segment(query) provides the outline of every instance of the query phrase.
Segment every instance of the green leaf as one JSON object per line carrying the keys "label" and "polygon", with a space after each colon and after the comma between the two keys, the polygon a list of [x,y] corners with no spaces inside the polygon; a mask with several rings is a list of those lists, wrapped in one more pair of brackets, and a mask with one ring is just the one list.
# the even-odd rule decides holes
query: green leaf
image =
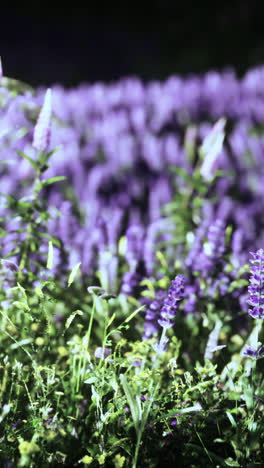
{"label": "green leaf", "polygon": [[39,162],[42,166],[45,165],[52,155],[53,154],[61,148],[61,146],[59,146],[55,148],[47,153],[41,151],[38,156],[38,160]]}
{"label": "green leaf", "polygon": [[21,301],[13,301],[12,305],[18,308],[18,309],[26,311],[30,311],[30,309],[26,303]]}
{"label": "green leaf", "polygon": [[11,257],[15,256],[20,253],[20,248],[17,246],[10,251],[8,253],[5,257],[7,259]]}
{"label": "green leaf", "polygon": [[75,265],[70,274],[68,280],[68,288],[72,284],[77,274],[81,264],[81,262],[79,262],[79,263]]}
{"label": "green leaf", "polygon": [[176,173],[178,175],[187,182],[190,183],[191,183],[192,178],[191,177],[187,172],[186,170],[180,167],[170,166],[169,169],[172,173]]}
{"label": "green leaf", "polygon": [[226,411],[226,414],[231,424],[235,429],[237,426],[236,422],[232,414],[228,411]]}
{"label": "green leaf", "polygon": [[91,377],[84,381],[85,384],[91,384],[95,383],[97,379],[95,378],[97,377]]}
{"label": "green leaf", "polygon": [[29,162],[32,167],[36,170],[38,170],[39,166],[37,161],[35,161],[24,153],[23,151],[17,150],[16,150],[18,154]]}
{"label": "green leaf", "polygon": [[59,238],[58,240],[58,238],[42,232],[37,232],[38,236],[42,237],[50,241],[52,241],[53,245],[54,245],[59,248],[61,247],[61,242]]}
{"label": "green leaf", "polygon": [[75,311],[70,315],[66,321],[65,325],[65,329],[63,333],[63,335],[64,335],[66,331],[70,326],[73,320],[76,316],[77,315],[82,316],[83,314],[84,313],[80,310],[77,310]]}
{"label": "green leaf", "polygon": [[33,339],[31,338],[28,338],[24,339],[18,342],[16,342],[10,346],[10,350],[11,349],[13,350],[26,345],[32,343]]}
{"label": "green leaf", "polygon": [[121,384],[125,393],[128,404],[129,405],[133,421],[136,429],[137,429],[138,425],[140,421],[139,416],[139,412],[137,403],[134,399],[126,378],[124,374],[121,374],[120,377]]}
{"label": "green leaf", "polygon": [[110,327],[110,326],[114,320],[116,316],[115,312],[110,318],[106,326],[106,329]]}
{"label": "green leaf", "polygon": [[53,266],[53,246],[52,241],[49,241],[48,248],[48,253],[47,262],[47,266],[46,264],[47,269],[51,270]]}
{"label": "green leaf", "polygon": [[0,237],[4,237],[9,233],[7,231],[0,227]]}
{"label": "green leaf", "polygon": [[193,412],[202,411],[202,408],[200,404],[198,403],[194,405],[186,408],[178,409],[162,415],[162,417],[167,418],[171,418],[181,414],[188,414]]}
{"label": "green leaf", "polygon": [[1,196],[7,199],[9,203],[8,207],[14,209],[17,207],[18,202],[16,198],[10,195],[0,192],[0,196]]}
{"label": "green leaf", "polygon": [[156,254],[157,259],[160,261],[162,267],[167,270],[168,269],[168,265],[166,261],[165,256],[161,251],[157,251]]}
{"label": "green leaf", "polygon": [[228,292],[232,292],[237,289],[241,289],[246,286],[248,285],[248,280],[243,279],[239,279],[231,282],[229,287]]}
{"label": "green leaf", "polygon": [[123,323],[127,323],[131,321],[134,317],[136,315],[142,310],[145,308],[145,305],[143,305],[141,306],[132,313],[130,315]]}
{"label": "green leaf", "polygon": [[154,292],[155,290],[153,283],[150,279],[146,278],[144,278],[140,283],[141,286],[147,286],[147,287],[149,290]]}
{"label": "green leaf", "polygon": [[12,94],[16,96],[19,93],[23,94],[29,91],[32,95],[34,93],[34,89],[29,85],[25,83],[22,81],[11,78],[4,76],[1,80],[1,86],[3,86],[7,88]]}
{"label": "green leaf", "polygon": [[238,462],[234,460],[230,457],[229,456],[226,460],[225,458],[225,462],[227,466],[234,467],[239,467],[241,466]]}
{"label": "green leaf", "polygon": [[20,208],[22,212],[23,211],[30,209],[32,210],[32,203],[23,201],[20,201],[19,199],[18,204],[18,208]]}
{"label": "green leaf", "polygon": [[53,177],[40,182],[36,187],[36,191],[38,192],[44,188],[45,187],[56,182],[62,181],[66,179],[66,177],[64,176],[55,176],[57,177]]}

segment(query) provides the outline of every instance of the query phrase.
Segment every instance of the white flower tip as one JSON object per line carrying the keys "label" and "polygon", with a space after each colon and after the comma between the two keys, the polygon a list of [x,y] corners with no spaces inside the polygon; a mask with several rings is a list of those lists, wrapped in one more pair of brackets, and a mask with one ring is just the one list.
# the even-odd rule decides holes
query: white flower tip
{"label": "white flower tip", "polygon": [[211,130],[204,140],[202,145],[201,150],[204,155],[204,160],[200,170],[201,174],[205,180],[210,181],[213,177],[214,174],[213,167],[218,157],[222,150],[224,138],[225,136],[224,129],[226,122],[226,118],[221,118],[214,124]]}
{"label": "white flower tip", "polygon": [[46,102],[47,103],[51,106],[52,96],[52,92],[51,88],[48,88],[45,94],[44,102],[44,106]]}
{"label": "white flower tip", "polygon": [[44,114],[50,118],[52,113],[52,91],[49,87],[46,91],[44,98],[44,100],[42,108],[41,113]]}
{"label": "white flower tip", "polygon": [[52,112],[52,95],[51,90],[52,89],[48,88],[45,94],[44,101],[42,108],[39,115],[37,123],[34,130],[33,141],[33,147],[40,151],[46,151],[48,147],[50,139],[50,128]]}
{"label": "white flower tip", "polygon": [[226,346],[227,345],[220,345],[210,348],[211,353],[213,353],[220,350],[224,349]]}
{"label": "white flower tip", "polygon": [[226,119],[225,117],[221,117],[213,126],[211,131],[213,132],[217,132],[218,133],[223,131],[226,123]]}

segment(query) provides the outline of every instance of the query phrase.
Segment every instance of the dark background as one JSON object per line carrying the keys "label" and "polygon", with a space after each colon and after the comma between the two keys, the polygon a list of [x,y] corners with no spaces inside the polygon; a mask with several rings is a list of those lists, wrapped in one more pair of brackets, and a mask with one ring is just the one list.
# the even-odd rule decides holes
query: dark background
{"label": "dark background", "polygon": [[88,7],[57,7],[41,6],[39,1],[36,6],[28,5],[13,8],[0,7],[0,50],[5,75],[25,81],[33,85],[47,85],[58,82],[68,86],[76,85],[81,82],[109,81],[130,75],[137,75],[144,79],[162,79],[174,73],[185,75],[202,72],[212,69],[221,70],[231,66],[241,76],[248,68],[264,63],[264,16],[262,12],[262,2],[254,0],[246,1],[211,2],[207,7],[198,0],[191,2],[187,0],[181,2],[166,0],[157,0],[149,3],[143,0],[137,3],[126,1],[122,3],[113,3],[108,7],[101,7],[99,1],[87,2]]}

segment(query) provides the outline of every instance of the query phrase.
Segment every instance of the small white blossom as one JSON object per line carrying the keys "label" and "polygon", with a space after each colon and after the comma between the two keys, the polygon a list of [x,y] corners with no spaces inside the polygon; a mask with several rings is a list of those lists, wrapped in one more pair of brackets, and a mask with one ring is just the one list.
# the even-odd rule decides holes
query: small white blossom
{"label": "small white blossom", "polygon": [[213,167],[218,157],[222,150],[224,138],[225,137],[224,128],[226,123],[226,119],[222,118],[215,123],[210,132],[204,140],[201,147],[201,151],[204,156],[204,160],[201,167],[200,172],[204,179],[208,181],[212,180],[213,174]]}

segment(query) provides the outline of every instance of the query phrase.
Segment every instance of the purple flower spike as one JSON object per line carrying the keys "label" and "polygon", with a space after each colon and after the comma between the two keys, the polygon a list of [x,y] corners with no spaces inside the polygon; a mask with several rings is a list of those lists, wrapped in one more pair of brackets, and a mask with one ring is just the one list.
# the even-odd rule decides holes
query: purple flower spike
{"label": "purple flower spike", "polygon": [[207,235],[208,241],[204,246],[204,250],[206,254],[208,257],[212,257],[215,259],[220,259],[223,254],[225,249],[224,240],[225,227],[223,221],[220,219],[216,219],[210,226],[208,230],[208,234]]}
{"label": "purple flower spike", "polygon": [[251,268],[250,269],[251,273],[250,284],[248,290],[249,296],[247,302],[252,308],[247,312],[254,318],[259,319],[264,319],[264,290],[263,286],[264,280],[264,249],[260,249],[255,253],[251,252],[253,259],[250,260],[251,264]]}
{"label": "purple flower spike", "polygon": [[147,307],[145,317],[144,331],[143,338],[144,340],[147,339],[151,338],[154,334],[158,332],[159,327],[158,325],[159,311],[161,310],[164,300],[166,296],[166,292],[162,290],[157,291],[157,292],[154,300],[145,300]]}
{"label": "purple flower spike", "polygon": [[50,130],[52,110],[52,98],[51,89],[48,89],[45,94],[44,103],[39,115],[34,131],[33,140],[33,147],[39,151],[45,152],[48,148],[50,141]]}
{"label": "purple flower spike", "polygon": [[164,301],[163,306],[161,310],[160,317],[161,317],[158,321],[159,325],[164,328],[171,328],[173,325],[173,320],[174,320],[179,303],[184,297],[185,283],[185,279],[183,275],[177,275],[175,279],[171,283],[171,285],[169,289],[168,294]]}
{"label": "purple flower spike", "polygon": [[126,233],[127,241],[127,249],[125,254],[127,262],[131,270],[134,271],[140,259],[142,254],[143,246],[144,231],[141,225],[134,225],[129,227]]}
{"label": "purple flower spike", "polygon": [[132,295],[135,291],[139,284],[141,279],[141,276],[136,272],[131,271],[127,271],[123,276],[123,281],[122,285],[121,290],[122,293],[128,295]]}

